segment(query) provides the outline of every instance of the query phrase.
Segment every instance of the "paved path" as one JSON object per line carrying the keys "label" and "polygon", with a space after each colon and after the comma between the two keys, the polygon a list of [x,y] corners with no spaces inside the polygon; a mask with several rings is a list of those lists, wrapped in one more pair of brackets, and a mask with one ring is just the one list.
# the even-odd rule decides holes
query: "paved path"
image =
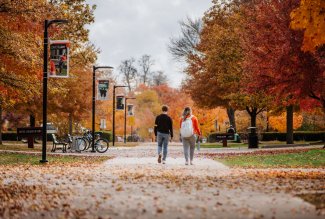
{"label": "paved path", "polygon": [[[15,191],[11,194],[18,195],[25,191],[14,206],[23,206],[24,213],[18,213],[13,217],[4,216],[4,218],[139,218],[250,218],[291,218],[312,219],[324,218],[324,210],[318,210],[311,204],[296,196],[299,193],[324,193],[325,174],[318,176],[319,171],[323,174],[325,170],[308,170],[312,178],[304,178],[302,171],[296,175],[297,170],[259,170],[231,169],[211,159],[195,156],[195,165],[185,166],[181,145],[176,144],[169,147],[169,155],[166,164],[157,164],[155,144],[146,144],[138,147],[124,148],[111,148],[105,155],[113,156],[115,157],[99,165],[53,165],[41,167],[33,166],[13,167],[15,168],[0,167],[0,191]],[[291,173],[293,177],[286,178],[282,173]],[[199,152],[203,154],[209,153],[210,149]],[[1,215],[1,195],[0,197],[0,219]],[[21,184],[26,186],[23,191]],[[88,153],[91,157],[95,154]]]}

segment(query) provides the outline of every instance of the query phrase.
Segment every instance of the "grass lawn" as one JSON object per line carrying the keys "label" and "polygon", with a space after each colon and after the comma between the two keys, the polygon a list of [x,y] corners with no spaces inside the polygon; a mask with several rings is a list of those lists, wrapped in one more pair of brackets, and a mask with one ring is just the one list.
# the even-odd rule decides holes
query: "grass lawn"
{"label": "grass lawn", "polygon": [[[41,154],[30,154],[12,153],[0,152],[0,165],[41,165],[41,163],[39,162],[41,158]],[[87,156],[71,156],[53,155],[49,155],[48,154],[47,159],[49,162],[49,164],[79,164],[77,163],[84,164],[93,164],[100,163],[111,158],[103,156],[97,157]]]}
{"label": "grass lawn", "polygon": [[255,155],[240,155],[230,156],[222,158],[216,158],[216,160],[221,162],[231,167],[244,167],[261,168],[284,167],[288,168],[305,167],[309,167],[313,168],[321,167],[325,167],[325,149],[313,149],[308,151],[295,153],[286,153],[267,155],[253,154]]}
{"label": "grass lawn", "polygon": [[[201,148],[223,148],[222,143],[223,142],[218,142],[214,143],[201,143]],[[248,143],[239,143],[229,142],[228,140],[227,146],[231,148],[248,148]],[[286,144],[286,142],[280,141],[267,141],[261,142],[260,140],[259,145],[259,147],[267,145],[281,145]],[[297,141],[293,142],[296,144],[302,144],[315,143],[315,142]]]}
{"label": "grass lawn", "polygon": [[[37,152],[38,151],[42,151],[42,146],[39,144],[34,144],[34,148],[28,148],[27,144],[25,144],[21,142],[5,142],[5,144],[1,145],[0,146],[0,151],[3,150],[23,151],[33,151]],[[48,150],[49,152],[52,146],[48,145]]]}

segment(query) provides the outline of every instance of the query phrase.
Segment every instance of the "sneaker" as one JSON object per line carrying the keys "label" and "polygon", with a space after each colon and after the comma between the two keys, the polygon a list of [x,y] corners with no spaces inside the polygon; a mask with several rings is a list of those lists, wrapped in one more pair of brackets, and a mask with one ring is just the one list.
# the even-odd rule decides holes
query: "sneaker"
{"label": "sneaker", "polygon": [[163,159],[162,164],[166,164],[166,161],[164,160]]}
{"label": "sneaker", "polygon": [[158,156],[158,163],[161,163],[161,157],[162,157],[160,153]]}
{"label": "sneaker", "polygon": [[185,165],[188,165],[189,164],[187,160],[185,163]]}
{"label": "sneaker", "polygon": [[190,165],[194,165],[192,160],[191,162],[190,160]]}

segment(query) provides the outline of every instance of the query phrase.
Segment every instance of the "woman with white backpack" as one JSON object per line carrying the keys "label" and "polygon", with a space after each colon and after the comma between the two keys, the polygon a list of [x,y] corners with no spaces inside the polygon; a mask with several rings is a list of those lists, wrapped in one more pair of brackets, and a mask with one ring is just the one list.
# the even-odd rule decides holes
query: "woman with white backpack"
{"label": "woman with white backpack", "polygon": [[192,116],[192,111],[190,107],[185,107],[182,116],[180,120],[180,128],[181,138],[183,145],[185,161],[185,165],[188,165],[190,160],[190,164],[193,165],[194,149],[195,151],[196,134],[199,138],[201,136],[201,132],[199,128],[199,125],[198,120],[193,114]]}

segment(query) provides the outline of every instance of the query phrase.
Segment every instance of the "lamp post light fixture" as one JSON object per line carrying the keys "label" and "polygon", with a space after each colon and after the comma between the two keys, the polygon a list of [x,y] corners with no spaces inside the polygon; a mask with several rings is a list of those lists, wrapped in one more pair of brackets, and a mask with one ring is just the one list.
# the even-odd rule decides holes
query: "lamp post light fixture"
{"label": "lamp post light fixture", "polygon": [[113,131],[112,135],[113,133],[112,145],[115,146],[115,108],[116,108],[115,104],[115,100],[116,96],[115,89],[121,87],[129,87],[125,85],[114,85],[113,88],[113,118],[112,127]]}
{"label": "lamp post light fixture", "polygon": [[52,20],[45,20],[44,25],[44,41],[43,46],[44,44],[43,63],[43,116],[42,137],[42,158],[39,162],[44,163],[48,162],[46,158],[46,154],[47,134],[47,94],[48,66],[48,29],[51,25],[55,23],[60,24],[68,23],[69,21],[68,20],[60,19],[56,19]]}
{"label": "lamp post light fixture", "polygon": [[132,98],[126,97],[125,99],[124,114],[125,112],[124,117],[124,144],[126,144],[126,118],[127,104],[127,100],[130,99],[135,99],[137,98]]}
{"label": "lamp post light fixture", "polygon": [[96,75],[95,73],[97,69],[113,69],[113,67],[109,66],[93,66],[93,82],[92,99],[92,148],[91,152],[96,152],[95,149],[95,144],[94,146],[95,138],[95,100],[96,102],[95,93],[95,87]]}

